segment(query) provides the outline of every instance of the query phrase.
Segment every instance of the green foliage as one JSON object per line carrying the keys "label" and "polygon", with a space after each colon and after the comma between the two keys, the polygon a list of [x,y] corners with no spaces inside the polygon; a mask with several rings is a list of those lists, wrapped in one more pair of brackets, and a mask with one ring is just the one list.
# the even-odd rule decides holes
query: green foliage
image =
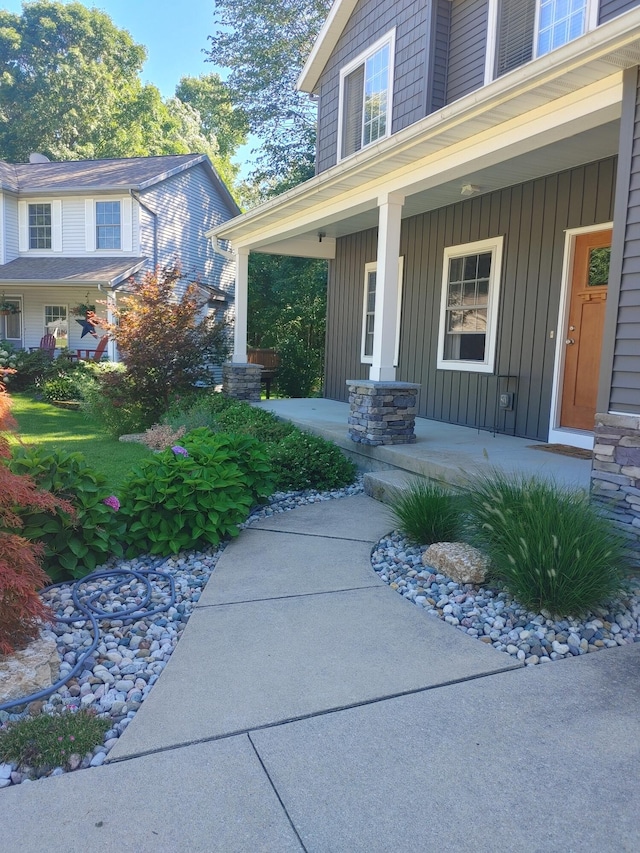
{"label": "green foliage", "polygon": [[326,319],[326,295],[327,267],[324,261],[255,254],[249,257],[249,294],[248,339],[251,346],[275,348],[280,353],[281,363],[277,377],[278,390],[285,395],[294,397],[307,396],[321,388],[323,375]]}
{"label": "green foliage", "polygon": [[93,373],[81,363],[76,365],[57,365],[45,376],[36,381],[36,387],[44,399],[50,402],[59,400],[68,401],[81,401],[95,388],[96,382]]}
{"label": "green foliage", "polygon": [[108,369],[97,375],[97,383],[84,386],[83,391],[84,409],[100,426],[106,432],[113,437],[135,433],[151,425],[154,419],[153,414],[147,412],[142,400],[138,396],[137,387],[132,375],[127,371],[125,365],[119,364]]}
{"label": "green foliage", "polygon": [[399,493],[391,505],[392,515],[400,531],[412,541],[421,545],[427,545],[436,542],[448,542],[459,541],[462,525],[463,505],[461,496],[432,481],[421,481],[415,480],[406,490]]}
{"label": "green foliage", "polygon": [[5,730],[0,731],[0,761],[30,766],[37,769],[44,767],[68,767],[70,756],[75,754],[82,757],[103,741],[104,736],[110,725],[109,721],[98,717],[90,710],[81,709],[74,713],[68,711],[54,715],[41,715],[10,722]]}
{"label": "green foliage", "polygon": [[602,603],[619,590],[622,574],[628,566],[625,541],[608,520],[597,514],[584,495],[536,478],[496,473],[492,477],[476,480],[469,494],[468,504],[474,540],[490,556],[492,577],[504,583],[511,594],[531,610],[544,609],[559,615],[577,616]]}
{"label": "green foliage", "polygon": [[16,365],[17,373],[9,378],[9,384],[11,392],[19,391],[31,388],[41,381],[45,378],[54,374],[56,370],[55,362],[45,353],[41,350],[37,350],[33,352],[21,352],[17,354],[16,361]]}
{"label": "green foliage", "polygon": [[278,443],[285,437],[297,430],[290,422],[280,420],[269,412],[239,401],[234,401],[232,405],[217,413],[214,417],[214,428],[219,431],[237,433],[252,436],[268,444]]}
{"label": "green foliage", "polygon": [[271,448],[271,462],[276,472],[279,489],[301,490],[310,488],[324,490],[340,488],[353,482],[356,472],[356,467],[341,451],[336,445],[320,437],[296,429]]}
{"label": "green foliage", "polygon": [[276,3],[259,0],[217,0],[215,5],[216,19],[216,33],[211,38],[210,58],[217,66],[231,69],[227,81],[235,105],[243,110],[248,119],[251,132],[260,139],[261,147],[260,169],[254,177],[262,196],[270,194],[278,184],[295,182],[313,175],[316,107],[307,94],[296,90],[295,84],[331,4],[330,0],[280,0]]}
{"label": "green foliage", "polygon": [[134,555],[142,551],[165,556],[208,544],[217,545],[223,538],[237,536],[237,525],[246,519],[253,502],[252,486],[250,478],[237,462],[237,454],[220,444],[216,447],[208,439],[199,445],[195,438],[188,456],[168,449],[134,469],[124,484],[121,511],[128,524],[126,541],[129,546],[128,554]]}
{"label": "green foliage", "polygon": [[236,112],[225,99],[225,84],[220,81],[215,91],[219,99],[206,104],[208,110],[202,119],[199,110],[206,106],[192,97],[163,99],[156,86],[142,83],[141,75],[147,49],[135,43],[127,31],[117,28],[105,13],[76,2],[67,3],[36,0],[25,4],[21,14],[0,11],[0,158],[14,162],[26,161],[31,151],[39,151],[56,160],[198,153],[208,154],[227,180],[232,180],[236,171],[230,161],[234,137],[225,138],[225,154],[215,138],[216,108],[220,108],[222,116],[218,126],[224,131]]}
{"label": "green foliage", "polygon": [[30,475],[45,490],[60,498],[68,500],[75,513],[58,507],[53,514],[39,510],[20,509],[17,513],[23,524],[21,535],[44,546],[43,568],[54,581],[83,577],[92,571],[111,554],[122,555],[121,539],[125,525],[120,515],[102,501],[110,495],[104,476],[94,471],[81,453],[51,452],[39,447],[17,447],[9,466],[14,473]]}

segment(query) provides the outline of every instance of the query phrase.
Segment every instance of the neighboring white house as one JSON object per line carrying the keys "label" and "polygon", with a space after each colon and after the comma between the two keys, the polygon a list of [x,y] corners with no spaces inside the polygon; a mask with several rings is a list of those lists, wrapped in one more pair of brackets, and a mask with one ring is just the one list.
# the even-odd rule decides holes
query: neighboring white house
{"label": "neighboring white house", "polygon": [[33,155],[29,164],[11,164],[0,161],[0,302],[14,305],[16,313],[0,315],[0,337],[21,348],[36,347],[45,333],[54,333],[58,348],[94,347],[95,338],[82,336],[84,315],[74,309],[83,304],[96,304],[99,315],[114,306],[118,291],[131,276],[179,261],[187,279],[198,279],[209,298],[209,308],[228,320],[233,319],[234,262],[214,253],[204,232],[239,214],[238,207],[206,156],[193,154],[106,160],[50,162],[40,155]]}

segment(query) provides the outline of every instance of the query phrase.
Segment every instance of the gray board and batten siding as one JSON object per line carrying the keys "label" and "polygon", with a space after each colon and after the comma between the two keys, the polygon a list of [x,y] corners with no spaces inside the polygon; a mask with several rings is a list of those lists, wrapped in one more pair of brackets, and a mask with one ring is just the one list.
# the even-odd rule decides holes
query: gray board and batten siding
{"label": "gray board and batten siding", "polygon": [[618,179],[616,191],[617,204],[614,214],[614,227],[609,291],[607,301],[602,365],[598,398],[598,411],[603,413],[612,412],[640,415],[640,69],[635,67],[624,71]]}
{"label": "gray board and batten siding", "polygon": [[331,56],[320,77],[316,90],[319,96],[316,169],[319,174],[337,163],[337,153],[340,70],[396,26],[395,63],[392,120],[392,133],[396,132],[424,117],[426,98],[426,63],[428,31],[427,21],[432,3],[418,0],[359,0]]}
{"label": "gray board and batten siding", "polygon": [[[556,340],[557,324],[561,286],[565,229],[609,222],[613,216],[616,158],[610,158],[490,193],[402,221],[401,253],[404,257],[404,274],[398,381],[419,382],[418,416],[485,429],[493,429],[533,439],[547,440],[548,434]],[[444,248],[497,236],[504,235],[504,252],[500,291],[496,366],[494,375],[436,369],[443,256]],[[376,260],[377,230],[373,229],[338,239],[329,274],[325,380],[325,397],[346,401],[346,379],[368,378],[369,366],[360,362],[364,270],[365,264]],[[495,409],[498,390],[515,393],[515,410],[506,412]]]}

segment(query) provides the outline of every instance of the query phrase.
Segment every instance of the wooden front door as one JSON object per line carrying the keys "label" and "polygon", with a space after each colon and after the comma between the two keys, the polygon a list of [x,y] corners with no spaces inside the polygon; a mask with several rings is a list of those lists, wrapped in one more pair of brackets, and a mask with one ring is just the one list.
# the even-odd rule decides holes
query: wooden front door
{"label": "wooden front door", "polygon": [[565,362],[560,423],[561,427],[592,431],[594,426],[609,271],[611,244],[611,229],[577,236],[575,242],[568,324],[565,330]]}

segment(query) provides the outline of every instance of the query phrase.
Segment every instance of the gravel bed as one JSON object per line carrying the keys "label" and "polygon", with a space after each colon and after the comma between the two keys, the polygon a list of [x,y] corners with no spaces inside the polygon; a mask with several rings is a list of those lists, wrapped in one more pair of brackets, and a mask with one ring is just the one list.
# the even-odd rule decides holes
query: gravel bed
{"label": "gravel bed", "polygon": [[[82,670],[54,693],[43,700],[33,702],[18,713],[0,711],[0,727],[29,715],[90,708],[110,721],[110,726],[101,745],[95,747],[92,754],[72,756],[69,763],[72,770],[103,764],[109,751],[133,718],[165,667],[208,580],[227,542],[215,548],[183,553],[166,560],[146,555],[130,560],[110,561],[98,570],[153,570],[171,575],[175,584],[175,603],[165,611],[151,616],[142,616],[134,621],[118,618],[118,610],[140,605],[145,591],[144,586],[134,577],[116,593],[103,593],[96,603],[103,609],[113,612],[113,618],[99,620],[100,634],[98,647],[86,660]],[[258,520],[305,505],[362,493],[362,476],[350,487],[326,492],[311,491],[275,493],[267,504],[254,510],[242,528]],[[55,623],[50,633],[56,641],[61,661],[61,678],[71,671],[84,650],[91,646],[93,635],[90,624],[81,616],[76,623]],[[68,771],[61,767],[29,767],[0,763],[0,788],[49,776],[61,775]],[[43,593],[43,598],[59,615],[71,618],[77,613],[72,600],[72,583]],[[152,575],[152,594],[149,610],[170,602],[169,581]],[[103,578],[82,585],[83,596],[98,593],[113,581]]]}
{"label": "gravel bed", "polygon": [[378,542],[371,555],[372,566],[381,579],[403,596],[425,610],[427,614],[437,617],[485,643],[530,665],[540,664],[610,648],[640,642],[640,578],[629,579],[623,597],[595,610],[583,619],[552,619],[549,614],[531,612],[504,591],[455,582],[450,578],[422,564],[422,554],[427,548],[411,546],[398,532],[393,532]]}

